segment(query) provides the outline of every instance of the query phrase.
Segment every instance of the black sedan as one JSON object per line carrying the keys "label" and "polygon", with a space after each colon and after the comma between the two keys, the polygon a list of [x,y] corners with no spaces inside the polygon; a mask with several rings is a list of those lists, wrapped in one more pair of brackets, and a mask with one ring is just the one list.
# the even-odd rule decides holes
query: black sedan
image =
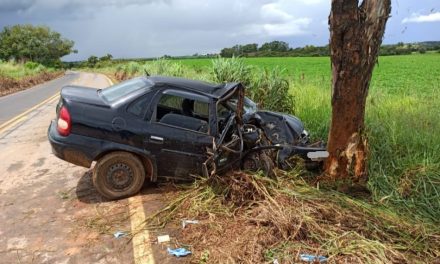
{"label": "black sedan", "polygon": [[139,191],[145,180],[155,182],[161,179],[187,179],[194,175],[202,175],[207,176],[233,168],[253,170],[264,169],[269,175],[274,166],[284,167],[286,159],[293,155],[298,155],[309,161],[311,157],[315,160],[326,156],[325,149],[308,146],[308,135],[299,119],[293,116],[274,112],[258,110],[255,103],[244,96],[244,88],[240,83],[212,84],[179,78],[148,76],[129,80],[101,90],[76,86],[67,86],[62,89],[60,99],[56,110],[57,118],[51,122],[48,133],[48,137],[55,155],[60,158],[71,163],[89,168],[93,161],[97,162],[93,171],[93,182],[96,189],[104,196],[110,199],[116,199],[133,195]]}

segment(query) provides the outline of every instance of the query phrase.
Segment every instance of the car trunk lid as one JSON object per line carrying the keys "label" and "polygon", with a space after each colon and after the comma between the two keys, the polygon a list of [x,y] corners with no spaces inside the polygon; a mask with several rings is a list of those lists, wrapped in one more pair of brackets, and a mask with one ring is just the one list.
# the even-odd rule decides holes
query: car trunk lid
{"label": "car trunk lid", "polygon": [[99,94],[99,90],[92,88],[80,86],[76,86],[70,85],[72,86],[65,86],[61,91],[61,98],[65,100],[69,100],[87,104],[95,105],[100,106],[107,106],[106,102],[103,99]]}

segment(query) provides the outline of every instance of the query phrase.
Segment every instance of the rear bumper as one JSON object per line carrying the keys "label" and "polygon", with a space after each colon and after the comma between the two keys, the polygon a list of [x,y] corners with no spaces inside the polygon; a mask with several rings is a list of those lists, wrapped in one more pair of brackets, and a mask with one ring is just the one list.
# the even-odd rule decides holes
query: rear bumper
{"label": "rear bumper", "polygon": [[88,137],[86,137],[72,134],[66,137],[59,135],[57,130],[55,121],[53,120],[50,125],[48,129],[48,139],[51,145],[52,149],[52,153],[59,158],[73,164],[89,168],[94,159],[96,150],[97,149],[93,146],[97,144],[91,140],[84,139]]}

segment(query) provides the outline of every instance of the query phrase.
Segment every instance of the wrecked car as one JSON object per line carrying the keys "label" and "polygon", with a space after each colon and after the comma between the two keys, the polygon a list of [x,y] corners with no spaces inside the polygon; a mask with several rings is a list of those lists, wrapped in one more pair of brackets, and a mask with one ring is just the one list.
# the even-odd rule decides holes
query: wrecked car
{"label": "wrecked car", "polygon": [[309,145],[309,137],[301,121],[294,116],[269,111],[259,110],[254,102],[245,96],[244,86],[239,83],[213,84],[179,78],[144,76],[125,81],[105,89],[98,89],[76,86],[67,86],[62,89],[60,99],[56,109],[56,119],[51,122],[48,131],[48,137],[54,154],[65,161],[88,168],[96,161],[93,171],[93,183],[98,192],[108,199],[116,199],[130,196],[138,192],[146,181],[154,182],[164,179],[187,179],[194,175],[202,175],[207,176],[236,168],[251,170],[262,170],[269,174],[275,166],[284,167],[288,158],[297,154],[307,161],[318,160],[326,155],[323,146],[314,147]]}

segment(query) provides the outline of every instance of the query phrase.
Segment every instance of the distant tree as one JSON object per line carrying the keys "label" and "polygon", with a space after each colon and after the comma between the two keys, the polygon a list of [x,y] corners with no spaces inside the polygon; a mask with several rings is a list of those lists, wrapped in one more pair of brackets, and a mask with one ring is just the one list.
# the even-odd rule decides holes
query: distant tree
{"label": "distant tree", "polygon": [[99,58],[99,61],[111,61],[113,57],[111,54],[106,54],[106,55]]}
{"label": "distant tree", "polygon": [[92,56],[89,57],[87,61],[88,66],[92,68],[96,66],[95,65],[98,63],[98,57],[92,55]]}
{"label": "distant tree", "polygon": [[243,54],[242,47],[241,45],[236,45],[232,47],[233,52],[233,56],[239,56]]}
{"label": "distant tree", "polygon": [[60,58],[71,53],[76,53],[77,51],[73,49],[74,43],[73,41],[63,38],[60,33],[53,31],[49,28],[44,26],[20,25],[13,25],[15,26],[4,27],[0,34],[0,58],[5,60],[14,59],[21,62],[32,61],[38,62],[44,64],[54,64],[60,60]]}
{"label": "distant tree", "polygon": [[261,46],[259,50],[262,51],[272,51],[281,52],[285,52],[289,50],[289,44],[283,41],[273,41],[271,42],[265,43]]}
{"label": "distant tree", "polygon": [[250,53],[257,52],[258,48],[258,44],[254,43],[252,44],[247,44],[242,46],[241,49],[242,53]]}
{"label": "distant tree", "polygon": [[222,57],[231,57],[236,56],[234,57],[243,56],[247,56],[247,54],[254,53],[258,51],[258,44],[254,43],[250,44],[242,45],[236,45],[230,48],[225,48],[221,50],[220,55]]}
{"label": "distant tree", "polygon": [[221,50],[220,55],[221,57],[225,57],[225,58],[229,57],[233,57],[234,53],[234,49],[232,48],[225,48]]}

